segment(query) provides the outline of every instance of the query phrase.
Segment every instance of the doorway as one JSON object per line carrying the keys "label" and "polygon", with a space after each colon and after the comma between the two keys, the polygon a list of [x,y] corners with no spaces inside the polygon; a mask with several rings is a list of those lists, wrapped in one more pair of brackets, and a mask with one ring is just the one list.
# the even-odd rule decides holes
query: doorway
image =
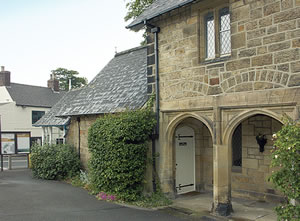
{"label": "doorway", "polygon": [[193,129],[187,126],[184,126],[177,129],[175,133],[175,146],[176,162],[175,166],[176,170],[176,180],[175,184],[176,186],[177,194],[181,194],[197,190],[196,189],[195,180],[195,134]]}

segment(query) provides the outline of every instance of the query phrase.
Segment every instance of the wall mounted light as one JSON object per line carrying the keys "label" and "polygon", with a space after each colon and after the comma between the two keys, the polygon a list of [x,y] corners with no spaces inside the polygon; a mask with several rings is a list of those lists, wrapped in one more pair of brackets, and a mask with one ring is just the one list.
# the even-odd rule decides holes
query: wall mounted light
{"label": "wall mounted light", "polygon": [[259,133],[256,137],[257,143],[258,143],[260,152],[264,152],[264,147],[267,142],[267,140],[266,135],[263,135]]}

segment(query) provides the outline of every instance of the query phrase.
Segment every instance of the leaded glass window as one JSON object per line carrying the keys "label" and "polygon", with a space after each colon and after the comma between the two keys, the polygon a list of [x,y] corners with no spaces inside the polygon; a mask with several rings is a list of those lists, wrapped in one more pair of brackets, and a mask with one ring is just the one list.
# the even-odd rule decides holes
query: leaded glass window
{"label": "leaded glass window", "polygon": [[233,166],[237,166],[241,167],[242,165],[242,125],[240,124],[236,129],[233,134],[232,139],[232,164]]}
{"label": "leaded glass window", "polygon": [[215,26],[214,17],[212,13],[209,13],[206,17],[206,58],[210,59],[215,58]]}
{"label": "leaded glass window", "polygon": [[231,52],[231,43],[230,24],[230,16],[228,8],[222,8],[220,12],[220,53],[221,55],[230,54]]}

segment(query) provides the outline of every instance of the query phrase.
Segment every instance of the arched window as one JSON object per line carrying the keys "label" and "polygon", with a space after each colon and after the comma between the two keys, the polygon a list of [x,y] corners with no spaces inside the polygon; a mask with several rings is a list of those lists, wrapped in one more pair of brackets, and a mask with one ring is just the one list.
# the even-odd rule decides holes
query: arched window
{"label": "arched window", "polygon": [[239,125],[236,129],[233,134],[232,141],[232,166],[237,167],[241,167],[242,165],[242,126],[240,123]]}

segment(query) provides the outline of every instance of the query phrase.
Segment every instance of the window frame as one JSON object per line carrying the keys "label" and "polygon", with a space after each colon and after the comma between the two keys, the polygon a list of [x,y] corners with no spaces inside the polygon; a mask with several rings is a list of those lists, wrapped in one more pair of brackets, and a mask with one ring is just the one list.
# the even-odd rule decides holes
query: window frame
{"label": "window frame", "polygon": [[[224,12],[228,13],[231,18],[229,5],[230,4],[226,3],[219,6],[212,8],[207,9],[204,11],[199,12],[199,26],[200,24],[199,33],[199,45],[200,63],[207,63],[216,62],[229,59],[230,58],[232,54],[232,49],[231,51],[230,49],[230,53],[222,54],[221,56],[221,41],[220,43],[221,35],[221,16],[222,16]],[[207,57],[208,46],[207,35],[207,18],[211,17],[212,16],[213,16],[215,33],[215,54],[214,58],[211,58]],[[229,28],[230,34],[230,39],[231,37],[231,31]],[[230,40],[230,45],[231,45],[231,41]],[[230,19],[230,23],[231,25],[231,21]],[[231,50],[231,46],[230,47]]]}
{"label": "window frame", "polygon": [[[235,129],[232,135],[231,148],[231,155],[232,159],[231,162],[232,168],[232,172],[242,173],[243,161],[243,130],[242,123],[240,123]],[[240,162],[238,166],[236,162],[235,163],[235,159],[239,158]],[[238,140],[239,144],[238,146],[234,144],[234,140]],[[239,154],[236,154],[236,150],[237,152]]]}
{"label": "window frame", "polygon": [[[46,112],[44,111],[34,110],[33,109],[31,113],[32,125],[34,124],[45,115]],[[36,112],[42,113],[43,111],[43,114],[39,117],[40,118],[34,121],[34,116],[33,118],[34,112],[38,113]]]}
{"label": "window frame", "polygon": [[[229,29],[222,31],[221,17],[227,15],[228,13],[229,17],[229,25],[231,24],[230,14],[229,7],[224,7],[220,9],[219,10],[219,34],[218,32],[219,38],[219,47],[220,57],[225,56],[230,56],[231,54],[231,31],[230,26]],[[221,34],[229,31],[230,39],[230,52],[228,53],[223,54],[221,53],[222,49],[222,43]]]}

